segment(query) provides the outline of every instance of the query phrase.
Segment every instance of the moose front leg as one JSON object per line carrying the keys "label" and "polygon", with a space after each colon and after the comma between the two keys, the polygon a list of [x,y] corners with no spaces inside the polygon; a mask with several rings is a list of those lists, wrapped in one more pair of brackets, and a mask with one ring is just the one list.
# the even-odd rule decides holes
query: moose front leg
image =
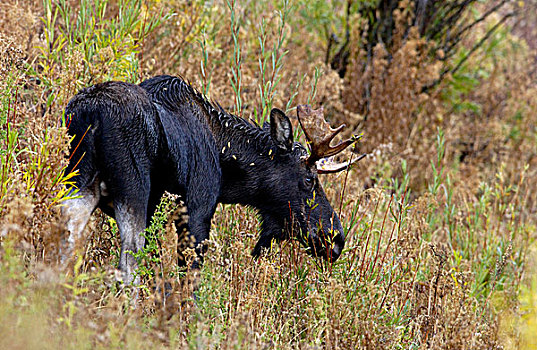
{"label": "moose front leg", "polygon": [[280,242],[283,238],[283,222],[275,218],[274,216],[264,212],[260,212],[261,222],[261,230],[259,239],[251,253],[254,258],[258,258],[261,254],[264,249],[269,249],[271,246],[273,238]]}
{"label": "moose front leg", "polygon": [[194,248],[196,253],[196,257],[192,263],[191,268],[196,269],[200,268],[203,263],[203,258],[205,253],[207,249],[206,240],[209,240],[209,235],[212,215],[210,216],[195,212],[189,216],[189,222],[188,226],[191,234],[194,239]]}
{"label": "moose front leg", "polygon": [[207,248],[205,242],[209,237],[212,218],[216,209],[217,199],[217,194],[219,191],[219,182],[214,178],[205,182],[201,181],[192,185],[187,193],[186,203],[188,214],[188,228],[195,241],[195,250],[197,257],[191,267],[195,269],[200,267],[203,262],[203,256]]}

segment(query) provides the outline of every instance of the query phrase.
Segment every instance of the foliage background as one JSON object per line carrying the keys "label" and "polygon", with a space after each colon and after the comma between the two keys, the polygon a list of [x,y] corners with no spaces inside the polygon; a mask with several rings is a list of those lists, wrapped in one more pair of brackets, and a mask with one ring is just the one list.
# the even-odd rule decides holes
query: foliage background
{"label": "foliage background", "polygon": [[[383,1],[367,0],[345,1],[71,0],[7,0],[0,4],[0,342],[5,348],[256,348],[531,349],[535,347],[536,313],[535,245],[537,186],[536,178],[537,42],[535,1]],[[60,266],[56,257],[66,230],[58,211],[75,174],[65,174],[69,143],[62,112],[69,99],[81,88],[112,79],[136,82],[161,73],[183,76],[229,111],[262,124],[273,105],[294,114],[296,104],[322,105],[332,125],[346,122],[348,134],[365,134],[358,151],[369,155],[349,172],[323,178],[324,186],[346,229],[347,243],[343,256],[333,265],[309,258],[296,241],[277,246],[261,260],[253,261],[249,254],[257,237],[258,220],[253,209],[220,205],[214,220],[206,265],[198,272],[177,270],[176,259],[189,259],[188,237],[184,229],[184,213],[173,197],[165,197],[149,231],[155,238],[140,255],[143,284],[141,301],[136,309],[116,282],[118,243],[116,223],[98,212],[92,217],[77,259],[68,266]],[[171,287],[172,297],[163,298],[164,283]]]}

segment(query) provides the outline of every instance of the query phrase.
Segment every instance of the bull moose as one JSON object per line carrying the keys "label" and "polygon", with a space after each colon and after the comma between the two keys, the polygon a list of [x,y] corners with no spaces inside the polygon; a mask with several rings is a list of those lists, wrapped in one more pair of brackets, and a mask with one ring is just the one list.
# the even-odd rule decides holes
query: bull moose
{"label": "bull moose", "polygon": [[203,242],[209,238],[210,223],[218,203],[237,203],[257,208],[261,221],[260,236],[251,254],[256,257],[275,240],[279,241],[289,238],[293,232],[301,232],[300,237],[312,254],[334,262],[339,257],[344,247],[345,239],[343,228],[337,215],[330,204],[317,177],[319,173],[340,171],[347,168],[350,162],[335,164],[329,169],[320,167],[317,161],[340,152],[354,142],[354,138],[333,147],[329,144],[343,126],[321,137],[320,141],[315,139],[316,116],[322,115],[322,110],[313,110],[308,106],[298,106],[297,113],[307,138],[311,153],[301,144],[293,141],[292,125],[289,118],[279,108],[270,111],[270,124],[262,127],[226,112],[216,103],[210,101],[181,78],[169,76],[156,76],[137,85],[123,82],[106,82],[83,89],[69,102],[65,112],[69,122],[68,132],[73,138],[67,172],[78,170],[79,174],[75,179],[78,195],[66,201],[63,212],[67,219],[68,242],[62,256],[69,257],[91,214],[98,207],[117,221],[121,243],[119,266],[126,283],[134,283],[137,263],[131,252],[138,252],[144,245],[143,233],[164,191],[181,195],[186,205],[188,216],[188,229],[195,239],[198,255],[203,255]]}

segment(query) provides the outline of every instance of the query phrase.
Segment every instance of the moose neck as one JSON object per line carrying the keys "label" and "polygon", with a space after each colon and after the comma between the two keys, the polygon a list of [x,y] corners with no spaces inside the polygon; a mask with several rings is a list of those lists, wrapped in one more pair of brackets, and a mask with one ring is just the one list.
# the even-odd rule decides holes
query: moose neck
{"label": "moose neck", "polygon": [[271,164],[277,152],[277,148],[267,132],[254,125],[242,118],[227,113],[222,110],[209,110],[207,121],[217,145],[222,173],[222,183],[220,201],[224,203],[238,203],[255,207],[261,209],[264,177],[270,169]]}
{"label": "moose neck", "polygon": [[268,132],[242,118],[227,113],[216,103],[211,103],[203,95],[181,79],[167,76],[155,77],[151,89],[160,103],[167,104],[173,108],[188,105],[193,116],[209,127],[216,146],[222,173],[222,182],[219,201],[223,203],[236,203],[249,205],[262,210],[264,188],[266,184],[265,180],[274,164],[272,160],[276,157],[277,147]]}

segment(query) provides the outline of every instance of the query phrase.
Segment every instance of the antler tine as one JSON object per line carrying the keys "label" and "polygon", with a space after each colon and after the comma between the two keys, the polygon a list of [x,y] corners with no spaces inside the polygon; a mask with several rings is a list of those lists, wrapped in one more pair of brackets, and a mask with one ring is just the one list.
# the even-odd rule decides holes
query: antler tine
{"label": "antler tine", "polygon": [[347,125],[343,124],[338,127],[339,128],[333,129],[329,126],[330,133],[328,134],[318,142],[319,149],[320,148],[322,147],[327,149],[327,150],[331,148],[330,144],[334,137],[338,135],[346,126]]}
{"label": "antler tine", "polygon": [[331,133],[329,134],[318,143],[317,144],[313,143],[312,152],[312,156],[315,155],[315,161],[323,158],[332,156],[341,152],[346,148],[351,145],[354,141],[353,139],[346,140],[337,144],[336,146],[331,146],[330,144],[334,137],[342,131],[346,127],[344,123],[334,130],[330,129]]}
{"label": "antler tine", "polygon": [[324,164],[320,164],[317,168],[318,173],[321,174],[327,174],[340,172],[347,169],[348,168],[352,165],[358,162],[362,159],[366,157],[366,154],[362,154],[356,158],[349,161],[347,161],[343,163],[334,163],[328,162]]}
{"label": "antler tine", "polygon": [[[336,155],[357,141],[360,137],[353,136],[352,138],[341,142],[334,146],[329,145],[332,141],[347,125],[343,124],[333,130],[324,119],[322,107],[317,110],[312,110],[309,105],[298,105],[297,112],[298,119],[307,139],[310,150],[310,155],[307,160],[308,165],[315,165],[318,160]],[[334,172],[342,170],[351,165],[350,163],[336,167],[341,170],[334,169],[328,172]]]}

